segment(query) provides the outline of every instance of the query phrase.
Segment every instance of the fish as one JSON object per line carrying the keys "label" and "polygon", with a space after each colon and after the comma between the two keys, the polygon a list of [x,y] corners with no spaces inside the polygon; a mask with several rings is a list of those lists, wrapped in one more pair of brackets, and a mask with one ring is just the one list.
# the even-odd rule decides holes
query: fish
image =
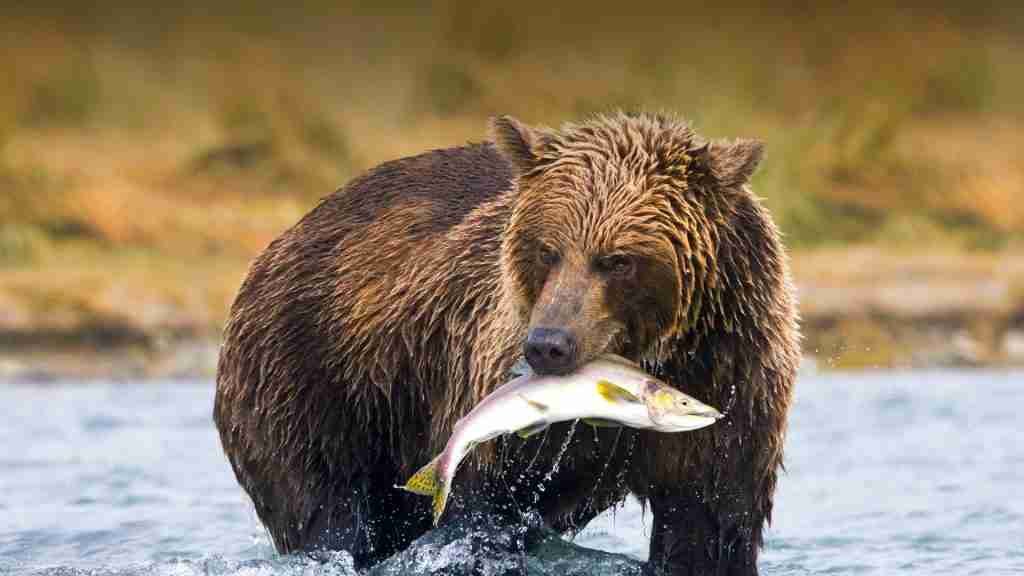
{"label": "fish", "polygon": [[542,431],[553,423],[580,419],[593,426],[623,426],[669,433],[689,431],[709,426],[723,416],[719,411],[649,375],[637,364],[617,355],[607,354],[584,365],[575,372],[561,376],[524,373],[503,385],[484,398],[467,414],[457,422],[443,451],[396,488],[433,498],[433,519],[435,527],[444,512],[457,467],[476,445],[513,432],[524,439]]}

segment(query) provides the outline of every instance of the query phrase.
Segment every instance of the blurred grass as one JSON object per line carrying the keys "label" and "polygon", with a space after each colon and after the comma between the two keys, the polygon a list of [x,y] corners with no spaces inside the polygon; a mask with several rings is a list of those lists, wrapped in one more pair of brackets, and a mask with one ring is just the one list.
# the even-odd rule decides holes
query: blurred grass
{"label": "blurred grass", "polygon": [[[225,304],[219,296],[200,306],[177,292],[179,282],[229,299],[251,257],[324,195],[361,170],[389,158],[485,138],[486,117],[507,112],[530,122],[554,124],[612,108],[674,111],[691,119],[699,131],[713,137],[757,136],[767,141],[767,158],[754,183],[797,251],[833,246],[876,245],[902,250],[1005,251],[1024,246],[1024,36],[1024,8],[1013,2],[911,2],[897,7],[875,0],[847,5],[799,2],[712,4],[677,2],[599,6],[584,1],[487,4],[456,0],[417,4],[354,1],[137,3],[124,0],[82,3],[66,1],[0,7],[0,81],[0,223],[0,298],[27,303],[21,282],[51,288],[79,311],[109,311],[111,286],[132,286],[145,305],[178,307],[219,323]],[[85,285],[68,280],[67,271],[98,270]],[[35,305],[23,304],[21,315],[45,316]]]}

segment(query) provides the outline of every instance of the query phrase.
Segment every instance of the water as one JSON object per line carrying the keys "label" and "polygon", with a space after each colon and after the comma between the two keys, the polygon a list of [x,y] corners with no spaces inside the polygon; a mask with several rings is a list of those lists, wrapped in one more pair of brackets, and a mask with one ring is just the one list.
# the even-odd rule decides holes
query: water
{"label": "water", "polygon": [[[787,448],[787,472],[780,480],[775,516],[761,563],[764,574],[1024,574],[1024,391],[1024,374],[969,371],[807,375],[800,379]],[[150,382],[128,384],[0,385],[0,573],[120,575],[135,574],[193,575],[352,574],[343,554],[320,560],[276,556],[223,458],[211,419],[212,385],[208,382]],[[594,521],[574,544],[645,558],[649,520],[634,501]],[[625,572],[631,561],[551,541],[544,556],[526,559],[532,573],[568,574],[590,564],[595,572],[616,558]],[[419,553],[424,562],[452,566],[476,553],[465,540],[447,542],[425,541]]]}

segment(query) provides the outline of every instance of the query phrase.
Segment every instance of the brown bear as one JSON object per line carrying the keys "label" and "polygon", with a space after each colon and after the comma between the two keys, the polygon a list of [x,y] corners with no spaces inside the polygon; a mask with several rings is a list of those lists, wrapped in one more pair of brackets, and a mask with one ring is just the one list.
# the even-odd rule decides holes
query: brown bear
{"label": "brown bear", "polygon": [[281,553],[321,548],[349,550],[358,566],[370,565],[402,549],[431,528],[430,500],[394,489],[442,448],[455,422],[505,379],[522,356],[537,373],[566,373],[608,351],[639,361],[648,371],[727,413],[724,419],[704,430],[678,435],[564,423],[526,440],[506,438],[480,446],[459,472],[447,518],[486,507],[508,518],[526,512],[558,531],[572,531],[632,492],[654,512],[648,567],[665,574],[755,574],[763,527],[769,521],[799,354],[797,314],[785,255],[775,224],[747,185],[763,154],[756,141],[707,142],[679,119],[658,115],[617,113],[554,129],[528,127],[507,116],[492,121],[493,141],[431,152],[382,164],[325,199],[256,258],[231,310],[219,361],[214,417],[233,470]]}

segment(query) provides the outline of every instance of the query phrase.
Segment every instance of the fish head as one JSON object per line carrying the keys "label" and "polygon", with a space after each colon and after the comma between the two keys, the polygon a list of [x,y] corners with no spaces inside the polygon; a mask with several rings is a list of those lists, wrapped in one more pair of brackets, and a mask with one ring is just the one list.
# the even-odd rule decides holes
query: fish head
{"label": "fish head", "polygon": [[663,432],[677,432],[694,430],[706,427],[723,417],[718,410],[676,389],[664,384],[650,379],[646,384],[642,398],[647,407],[650,418],[654,425],[654,429]]}

